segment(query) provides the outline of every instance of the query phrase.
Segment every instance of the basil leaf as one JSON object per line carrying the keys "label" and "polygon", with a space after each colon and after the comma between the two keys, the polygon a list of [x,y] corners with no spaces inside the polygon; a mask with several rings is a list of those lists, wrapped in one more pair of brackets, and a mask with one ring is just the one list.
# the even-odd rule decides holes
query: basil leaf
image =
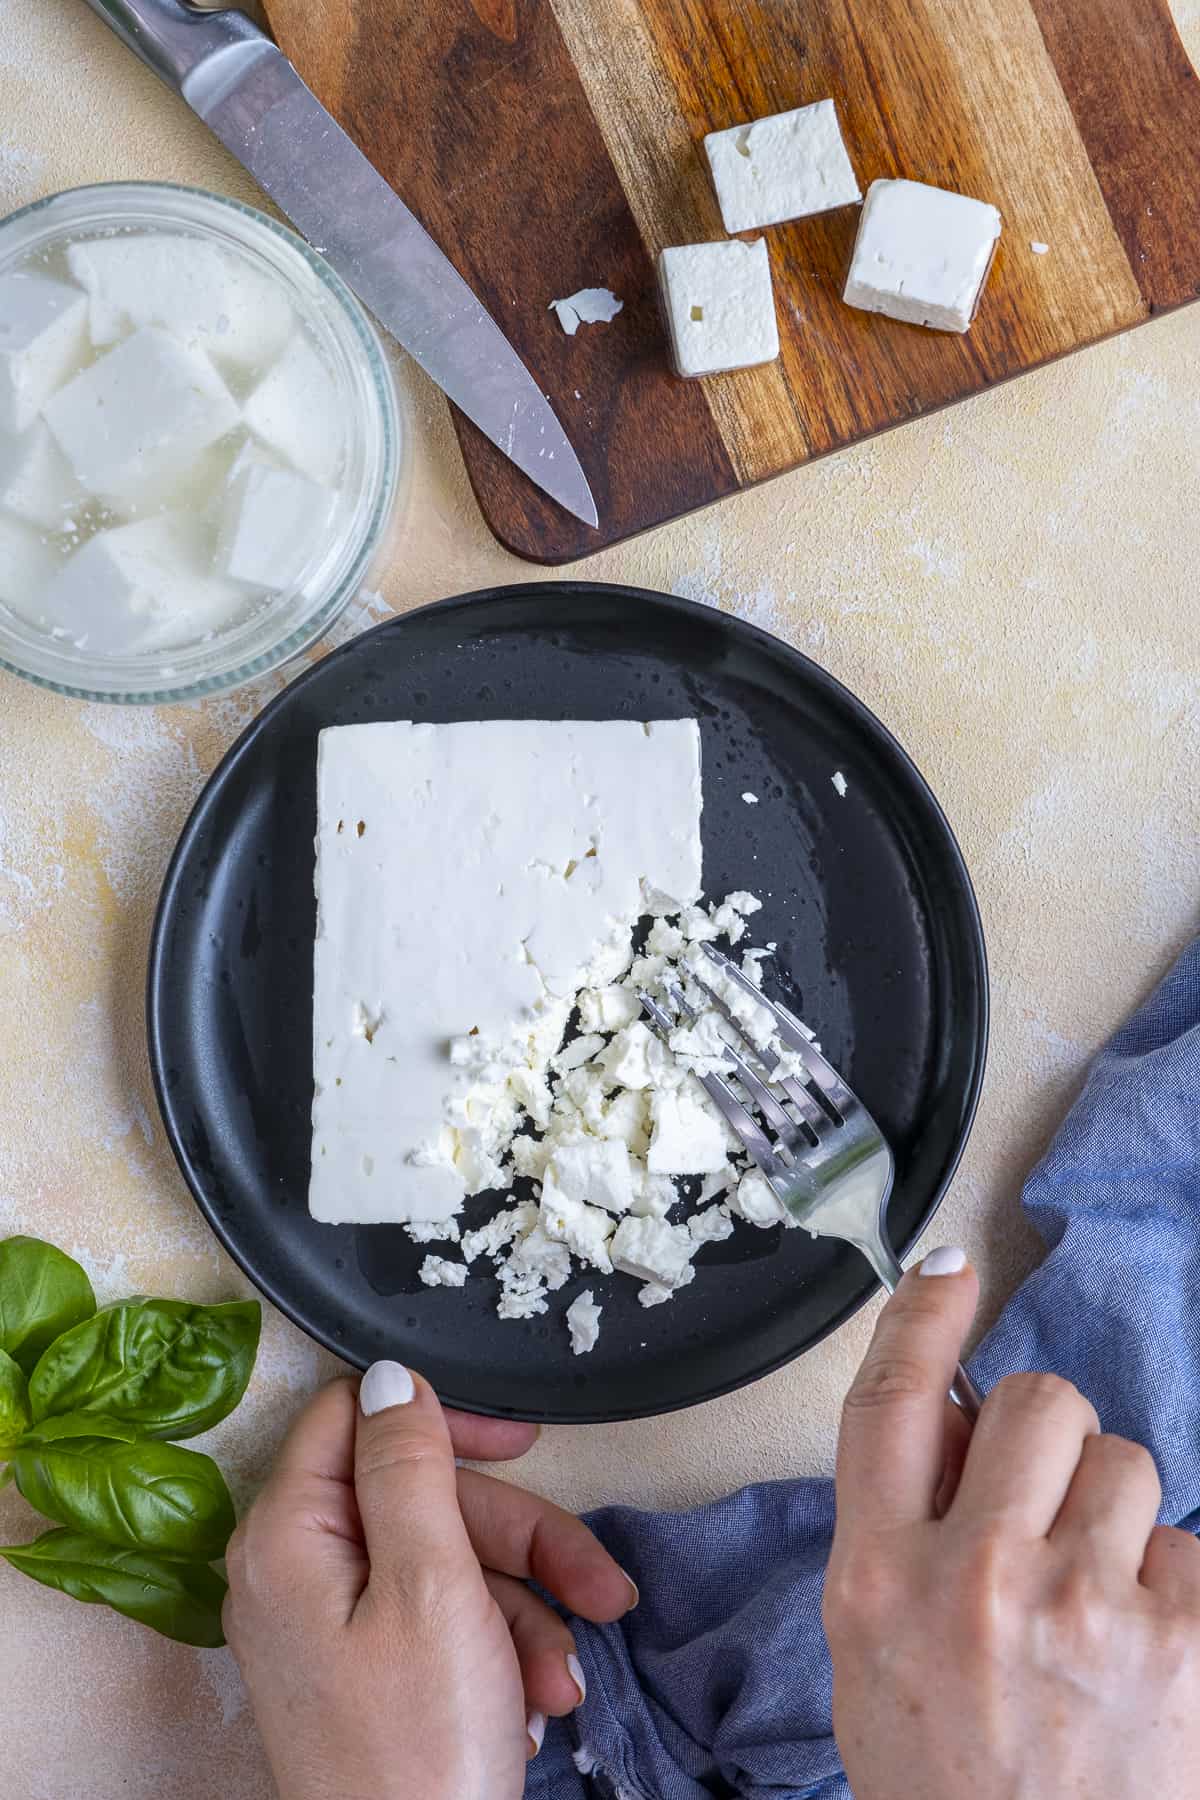
{"label": "basil leaf", "polygon": [[26,1379],[16,1362],[8,1355],[0,1350],[0,1458],[22,1437],[30,1422],[29,1400]]}
{"label": "basil leaf", "polygon": [[54,1443],[20,1445],[12,1457],[18,1489],[26,1500],[46,1517],[111,1544],[204,1562],[222,1558],[235,1524],[233,1506],[222,1474],[211,1458],[173,1444],[146,1441],[123,1444],[74,1437]]}
{"label": "basil leaf", "polygon": [[143,1437],[179,1439],[202,1433],[228,1415],[241,1399],[253,1368],[261,1325],[261,1308],[256,1301],[235,1302],[210,1307],[165,1300],[126,1302],[102,1311],[57,1339],[39,1360],[30,1381],[30,1398],[35,1422],[70,1412],[97,1412],[136,1426]]}
{"label": "basil leaf", "polygon": [[15,1360],[27,1376],[31,1374],[40,1356],[61,1334],[96,1313],[96,1303],[90,1281],[79,1264],[52,1245],[30,1237],[18,1236],[0,1242],[0,1348]]}
{"label": "basil leaf", "polygon": [[102,1413],[75,1412],[45,1419],[27,1429],[22,1440],[24,1444],[56,1442],[63,1439],[87,1438],[112,1440],[123,1443],[132,1443],[138,1440],[139,1432],[136,1426]]}
{"label": "basil leaf", "polygon": [[218,1573],[205,1564],[173,1562],[162,1557],[102,1543],[85,1533],[61,1529],[48,1532],[31,1544],[0,1548],[0,1555],[21,1572],[84,1603],[101,1603],[173,1640],[201,1647],[220,1647],[224,1642],[220,1613],[227,1585]]}

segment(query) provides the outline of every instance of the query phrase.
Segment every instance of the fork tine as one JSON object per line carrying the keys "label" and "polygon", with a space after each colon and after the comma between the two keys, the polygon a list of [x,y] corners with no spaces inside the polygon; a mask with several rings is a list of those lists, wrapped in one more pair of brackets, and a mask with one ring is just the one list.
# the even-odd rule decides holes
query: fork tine
{"label": "fork tine", "polygon": [[704,943],[702,949],[727,977],[771,1013],[783,1042],[800,1054],[809,1076],[829,1102],[844,1116],[847,1108],[854,1104],[854,1097],[838,1073],[801,1029],[789,1013],[766,997],[749,979],[738,966],[709,943]]}
{"label": "fork tine", "polygon": [[[738,1078],[754,1102],[770,1123],[777,1128],[786,1149],[790,1152],[799,1147],[810,1148],[808,1137],[798,1128],[796,1120],[789,1114],[769,1088],[754,1071],[735,1044],[726,1042],[725,1049],[734,1065]],[[675,983],[667,983],[667,992],[682,1017],[691,1023],[696,1014],[687,1004],[683,994]],[[810,1127],[809,1135],[815,1143],[816,1133]]]}
{"label": "fork tine", "polygon": [[[778,1154],[773,1143],[727,1083],[715,1074],[696,1076],[763,1173],[771,1180],[783,1176],[789,1167]],[[648,994],[639,989],[638,998],[651,1023],[651,1027],[663,1042],[667,1042],[675,1023],[664,1008]]]}
{"label": "fork tine", "polygon": [[[721,995],[714,990],[703,978],[692,971],[691,976],[709,997],[750,1053],[772,1078],[779,1065],[779,1056],[768,1046],[759,1046],[752,1041]],[[777,1078],[777,1083],[796,1106],[813,1137],[819,1142],[823,1131],[829,1127],[828,1117],[802,1083],[791,1077]]]}

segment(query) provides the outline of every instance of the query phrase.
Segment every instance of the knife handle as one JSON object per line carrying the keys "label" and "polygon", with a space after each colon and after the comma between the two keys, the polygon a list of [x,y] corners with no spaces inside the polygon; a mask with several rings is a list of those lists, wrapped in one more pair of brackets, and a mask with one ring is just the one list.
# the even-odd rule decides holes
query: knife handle
{"label": "knife handle", "polygon": [[89,4],[127,46],[168,85],[182,93],[186,80],[214,54],[247,43],[265,44],[269,41],[251,19],[238,11],[198,11],[175,0],[87,0]]}

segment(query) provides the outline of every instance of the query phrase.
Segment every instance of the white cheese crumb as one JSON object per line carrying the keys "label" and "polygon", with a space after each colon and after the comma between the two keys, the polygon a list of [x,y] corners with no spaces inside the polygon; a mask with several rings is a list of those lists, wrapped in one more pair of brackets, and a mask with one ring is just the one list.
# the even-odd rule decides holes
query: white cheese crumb
{"label": "white cheese crumb", "polygon": [[697,1245],[686,1227],[670,1225],[662,1219],[628,1217],[622,1221],[612,1239],[611,1251],[613,1266],[643,1281],[671,1290],[687,1284],[695,1277],[691,1259]]}
{"label": "white cheese crumb", "polygon": [[550,301],[548,309],[554,311],[563,330],[568,335],[574,336],[581,324],[609,323],[622,309],[624,303],[606,287],[583,288],[567,298]]}
{"label": "white cheese crumb", "polygon": [[600,1318],[603,1308],[594,1301],[593,1290],[587,1289],[582,1292],[567,1310],[565,1316],[570,1334],[572,1353],[576,1355],[586,1354],[594,1348],[598,1338]]}
{"label": "white cheese crumb", "polygon": [[420,1267],[419,1274],[420,1280],[425,1284],[432,1287],[438,1286],[460,1288],[465,1284],[469,1271],[465,1263],[454,1263],[440,1257],[430,1255],[425,1257]]}
{"label": "white cheese crumb", "polygon": [[847,781],[842,771],[838,770],[831,776],[832,784],[840,797],[845,797],[847,790]]}
{"label": "white cheese crumb", "polygon": [[1030,240],[1030,251],[1036,255],[1043,255],[1047,253],[1049,249],[1049,245],[1044,242],[1036,240]]}
{"label": "white cheese crumb", "polygon": [[741,797],[744,803],[748,805],[755,805],[759,804],[759,799],[757,795],[748,791],[743,793]]}
{"label": "white cheese crumb", "polygon": [[734,1223],[726,1206],[712,1205],[691,1216],[687,1222],[687,1229],[697,1244],[726,1240],[733,1233]]}
{"label": "white cheese crumb", "polygon": [[452,1218],[444,1220],[412,1220],[405,1222],[404,1229],[412,1241],[418,1245],[433,1242],[446,1242],[459,1243],[460,1229],[458,1222]]}

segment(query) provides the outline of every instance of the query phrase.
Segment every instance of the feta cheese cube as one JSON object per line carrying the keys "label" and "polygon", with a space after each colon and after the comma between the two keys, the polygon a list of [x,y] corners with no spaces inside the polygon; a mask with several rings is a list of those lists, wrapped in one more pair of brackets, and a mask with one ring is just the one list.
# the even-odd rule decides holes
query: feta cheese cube
{"label": "feta cheese cube", "polygon": [[244,423],[251,432],[292,467],[324,486],[334,486],[344,457],[344,429],[336,388],[324,362],[304,331],[297,331],[247,399],[244,409]]}
{"label": "feta cheese cube", "polygon": [[61,566],[61,559],[40,535],[23,522],[0,513],[0,602],[29,622],[41,623],[45,592]]}
{"label": "feta cheese cube", "polygon": [[719,1119],[704,1103],[706,1096],[690,1081],[676,1089],[657,1089],[651,1097],[652,1134],[646,1163],[651,1174],[698,1175],[713,1173],[725,1166],[727,1160],[726,1141]]}
{"label": "feta cheese cube", "polygon": [[859,201],[861,193],[841,132],[832,98],[706,135],[704,145],[725,229],[737,233],[819,213]]}
{"label": "feta cheese cube", "polygon": [[204,451],[238,424],[239,407],[215,369],[202,354],[187,350],[164,331],[148,327],[136,333],[58,390],[44,407],[46,420],[84,489],[118,505],[145,506],[179,482]]}
{"label": "feta cheese cube", "polygon": [[846,304],[915,324],[960,333],[968,329],[1001,232],[1001,215],[993,205],[960,194],[913,181],[883,179],[871,183],[862,212],[844,293]]}
{"label": "feta cheese cube", "polygon": [[173,511],[97,533],[69,559],[43,593],[39,609],[45,624],[67,634],[81,647],[92,637],[113,654],[176,646],[222,628],[246,606],[242,591],[209,575],[205,528],[192,514]]}
{"label": "feta cheese cube", "polygon": [[160,326],[192,348],[204,351],[219,364],[244,373],[266,365],[281,351],[294,325],[294,312],[282,287],[251,266],[247,259],[197,236],[157,232],[125,234],[76,242],[66,252],[71,275],[87,291],[90,338],[97,348],[113,344],[129,329]]}
{"label": "feta cheese cube", "polygon": [[573,1255],[597,1268],[603,1273],[611,1273],[612,1267],[608,1246],[613,1229],[611,1216],[601,1209],[571,1198],[560,1190],[548,1170],[540,1205],[540,1224],[548,1239],[556,1243],[564,1244]]}
{"label": "feta cheese cube", "polygon": [[599,1321],[603,1308],[595,1303],[592,1289],[581,1291],[564,1316],[570,1333],[572,1353],[577,1356],[590,1352],[598,1341]]}
{"label": "feta cheese cube", "polygon": [[635,1199],[629,1152],[625,1144],[617,1138],[598,1138],[589,1143],[559,1146],[550,1160],[547,1169],[547,1187],[552,1181],[558,1192],[577,1202],[584,1202],[612,1213],[627,1212]]}
{"label": "feta cheese cube", "polygon": [[694,1276],[690,1260],[697,1246],[685,1227],[672,1225],[659,1218],[630,1216],[622,1220],[613,1237],[610,1248],[614,1267],[641,1280],[672,1290],[688,1283]]}
{"label": "feta cheese cube", "polygon": [[426,1285],[459,1288],[463,1287],[468,1277],[469,1271],[465,1263],[456,1263],[433,1255],[425,1256],[419,1270],[419,1278]]}
{"label": "feta cheese cube", "polygon": [[44,421],[38,419],[23,433],[11,436],[0,433],[0,507],[49,532],[59,531],[68,515],[84,503],[85,495]]}
{"label": "feta cheese cube", "polygon": [[660,254],[658,267],[660,295],[677,373],[685,377],[701,376],[774,361],[780,350],[769,258],[764,239],[749,243],[737,240],[664,248]]}
{"label": "feta cheese cube", "polygon": [[293,471],[272,469],[261,464],[248,464],[231,480],[222,506],[214,560],[214,571],[239,585],[262,592],[279,592],[296,584],[319,547],[333,510],[334,497],[328,489]]}
{"label": "feta cheese cube", "polygon": [[29,428],[48,399],[77,364],[85,349],[86,299],[80,291],[70,285],[36,273],[18,272],[0,276],[0,433],[20,434]]}

